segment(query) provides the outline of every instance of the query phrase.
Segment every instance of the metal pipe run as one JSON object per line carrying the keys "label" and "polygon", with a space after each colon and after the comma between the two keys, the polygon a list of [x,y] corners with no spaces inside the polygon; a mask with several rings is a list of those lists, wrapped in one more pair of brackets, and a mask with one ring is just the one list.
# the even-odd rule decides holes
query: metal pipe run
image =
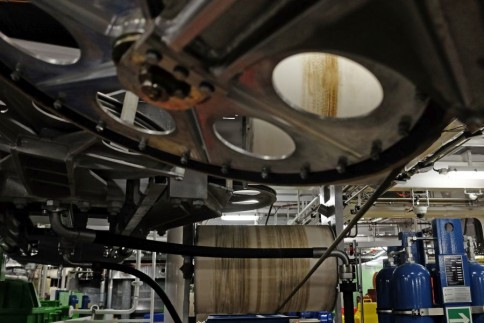
{"label": "metal pipe run", "polygon": [[112,298],[114,282],[112,276],[113,278],[113,272],[110,270],[109,269],[108,276],[108,288],[107,297],[106,306],[108,309],[112,308]]}
{"label": "metal pipe run", "polygon": [[[305,217],[307,211],[312,207],[319,203],[319,196],[317,196],[300,211],[295,217],[295,218],[288,222],[289,225],[291,225],[299,223],[299,221]],[[299,207],[299,202],[298,204],[298,209]]]}
{"label": "metal pipe run", "polygon": [[[89,309],[76,309],[72,308],[69,312],[70,316],[73,314],[98,315],[128,315],[134,313],[138,306],[139,300],[139,292],[141,284],[140,280],[137,276],[133,283],[134,287],[132,306],[128,309],[111,309],[112,305],[112,287],[113,282],[112,275],[113,275],[112,270],[109,270],[109,276],[108,299],[106,303],[107,309],[100,309],[98,305],[94,305]],[[137,249],[136,262],[136,268],[138,271],[141,267],[141,251]]]}

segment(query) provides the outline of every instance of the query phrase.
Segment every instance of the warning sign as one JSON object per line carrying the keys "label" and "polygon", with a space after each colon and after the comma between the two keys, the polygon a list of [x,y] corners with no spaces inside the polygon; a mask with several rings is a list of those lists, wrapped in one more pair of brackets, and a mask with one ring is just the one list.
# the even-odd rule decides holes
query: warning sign
{"label": "warning sign", "polygon": [[447,323],[472,323],[472,315],[471,308],[469,307],[450,307],[446,308],[446,313]]}

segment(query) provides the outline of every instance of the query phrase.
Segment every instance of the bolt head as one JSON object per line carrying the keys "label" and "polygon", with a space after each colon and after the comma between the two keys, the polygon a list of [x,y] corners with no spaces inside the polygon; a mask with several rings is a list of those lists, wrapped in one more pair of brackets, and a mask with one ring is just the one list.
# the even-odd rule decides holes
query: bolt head
{"label": "bolt head", "polygon": [[203,200],[194,200],[192,203],[195,208],[201,208],[205,204]]}
{"label": "bolt head", "polygon": [[55,100],[53,104],[53,106],[56,110],[60,110],[62,107],[63,106],[61,101],[59,100]]}
{"label": "bolt head", "polygon": [[230,169],[229,165],[225,164],[223,164],[221,170],[222,174],[227,175],[229,173],[229,169]]}
{"label": "bolt head", "polygon": [[176,97],[180,99],[182,99],[186,98],[186,94],[180,89],[176,89],[173,94]]}
{"label": "bolt head", "polygon": [[164,87],[157,83],[154,83],[150,80],[144,80],[141,86],[141,90],[147,97],[153,101],[159,101],[163,102],[168,100],[169,96],[168,92]]}
{"label": "bolt head", "polygon": [[19,73],[16,72],[12,72],[10,75],[11,79],[14,81],[18,81],[20,78]]}
{"label": "bolt head", "polygon": [[142,151],[146,148],[146,139],[144,138],[142,138],[139,143],[138,146],[139,150]]}
{"label": "bolt head", "polygon": [[173,75],[176,79],[181,80],[185,80],[189,75],[189,70],[186,68],[182,66],[176,66],[173,71]]}
{"label": "bolt head", "polygon": [[182,155],[180,160],[181,164],[186,165],[188,162],[189,155],[190,154],[186,153]]}
{"label": "bolt head", "polygon": [[162,57],[162,55],[156,51],[154,50],[148,50],[145,54],[145,63],[152,65],[156,65],[161,61]]}
{"label": "bolt head", "polygon": [[304,180],[308,178],[309,174],[309,167],[306,165],[302,167],[300,171],[300,178]]}
{"label": "bolt head", "polygon": [[204,94],[208,96],[212,94],[215,90],[215,87],[210,83],[206,81],[202,81],[199,86],[199,90]]}
{"label": "bolt head", "polygon": [[336,167],[336,171],[341,174],[345,173],[346,172],[347,164],[348,163],[346,157],[341,157],[338,162],[337,166]]}
{"label": "bolt head", "polygon": [[261,171],[261,177],[264,179],[268,179],[269,177],[269,169],[266,167],[264,167]]}

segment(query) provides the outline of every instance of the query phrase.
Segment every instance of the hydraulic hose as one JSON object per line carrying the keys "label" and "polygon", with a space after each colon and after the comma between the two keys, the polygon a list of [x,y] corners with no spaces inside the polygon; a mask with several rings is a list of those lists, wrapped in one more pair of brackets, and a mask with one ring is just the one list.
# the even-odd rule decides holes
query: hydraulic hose
{"label": "hydraulic hose", "polygon": [[52,212],[50,216],[51,227],[59,236],[76,242],[93,243],[110,246],[126,247],[127,248],[185,256],[200,257],[227,258],[317,258],[326,251],[326,248],[227,248],[187,245],[142,239],[138,238],[110,233],[106,231],[82,230],[69,229],[64,226],[61,221],[61,214],[58,212]]}
{"label": "hydraulic hose", "polygon": [[118,235],[105,232],[97,232],[94,243],[105,245],[121,246],[130,248],[156,252],[186,256],[199,257],[232,258],[311,258],[315,257],[327,248],[288,248],[284,249],[270,248],[224,248],[216,247],[196,246],[179,244],[148,240],[125,236]]}
{"label": "hydraulic hose", "polygon": [[96,232],[91,230],[76,230],[70,229],[66,227],[62,224],[61,217],[61,211],[52,211],[50,214],[49,220],[52,228],[58,235],[65,239],[80,242],[85,242],[90,243],[94,242],[96,236]]}

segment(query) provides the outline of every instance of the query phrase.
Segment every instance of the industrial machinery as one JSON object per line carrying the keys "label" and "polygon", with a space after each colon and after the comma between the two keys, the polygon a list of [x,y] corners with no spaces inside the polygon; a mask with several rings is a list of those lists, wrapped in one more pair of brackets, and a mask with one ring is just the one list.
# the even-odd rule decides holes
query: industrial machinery
{"label": "industrial machinery", "polygon": [[[314,258],[313,248],[281,247],[196,246],[194,224],[230,212],[250,210],[271,206],[276,200],[276,191],[266,185],[365,184],[375,186],[374,194],[357,210],[347,226],[321,253],[299,285],[293,276],[273,312],[281,312],[296,297],[320,266],[325,262],[374,201],[392,185],[394,179],[404,180],[422,168],[432,169],[433,156],[403,172],[401,168],[426,150],[452,119],[458,118],[465,127],[458,141],[482,134],[484,123],[483,65],[484,39],[482,1],[412,0],[256,0],[143,0],[125,1],[103,0],[0,0],[0,249],[19,262],[91,268],[98,275],[104,268],[128,271],[154,288],[175,318],[176,313],[160,286],[129,266],[120,265],[138,249],[184,256],[184,276],[190,276],[191,257],[220,258],[220,249],[231,249],[224,256],[247,258]],[[429,308],[436,302],[447,303],[443,294],[434,299],[417,299],[423,304],[387,305],[382,309],[405,319],[409,306]],[[340,269],[341,289],[350,294],[354,290],[351,267]],[[185,233],[165,242],[145,240],[149,232],[161,234],[177,230]],[[415,262],[396,269],[399,276],[417,272]],[[324,301],[324,309],[330,309],[337,294],[332,290]],[[433,278],[420,266],[421,287]],[[333,289],[337,280],[334,267],[326,284]],[[433,280],[448,291],[456,291],[439,278]],[[452,252],[442,247],[436,253],[445,257]],[[425,210],[415,207],[416,214],[423,215]],[[463,254],[463,270],[468,267]],[[323,212],[334,213],[330,206]]]}
{"label": "industrial machinery", "polygon": [[375,182],[392,169],[401,166],[435,139],[451,117],[458,117],[470,126],[471,133],[479,128],[482,111],[480,43],[472,40],[482,38],[479,0],[468,3],[440,1],[318,1],[259,1],[249,4],[245,1],[177,1],[140,0],[127,2],[109,1],[2,1],[0,33],[3,121],[11,130],[5,134],[6,146],[13,147],[11,139],[15,133],[46,139],[59,137],[57,132],[41,132],[16,114],[33,108],[42,121],[65,128],[75,125],[103,140],[106,144],[128,156],[141,153],[167,163],[217,176],[262,183],[297,184],[348,182],[373,175]]}
{"label": "industrial machinery", "polygon": [[377,280],[377,294],[379,322],[484,322],[484,299],[482,298],[484,289],[484,266],[475,261],[472,238],[469,243],[464,237],[460,220],[450,219],[434,219],[432,223],[432,234],[412,233],[401,234],[403,246],[400,250],[393,250],[389,258],[393,256],[396,267],[389,264],[378,273]]}
{"label": "industrial machinery", "polygon": [[[242,204],[253,198],[236,192],[251,183],[300,185],[365,182],[377,184],[432,143],[451,118],[456,117],[468,125],[467,135],[478,132],[481,121],[481,44],[472,40],[481,38],[478,1],[470,1],[469,8],[461,2],[431,1],[275,1],[173,1],[167,0],[107,1],[0,1],[0,167],[1,213],[19,235],[4,240],[4,247],[20,256],[38,254],[36,262],[43,257],[42,249],[24,240],[33,215],[36,223],[45,223],[49,211],[59,209],[69,210],[69,227],[85,228],[90,219],[105,219],[114,233],[144,237],[150,229],[162,231],[220,215],[222,211],[249,209],[271,204],[273,191],[262,187],[260,204]],[[54,236],[35,236],[34,240],[56,243]],[[238,179],[235,184],[222,178]]]}

